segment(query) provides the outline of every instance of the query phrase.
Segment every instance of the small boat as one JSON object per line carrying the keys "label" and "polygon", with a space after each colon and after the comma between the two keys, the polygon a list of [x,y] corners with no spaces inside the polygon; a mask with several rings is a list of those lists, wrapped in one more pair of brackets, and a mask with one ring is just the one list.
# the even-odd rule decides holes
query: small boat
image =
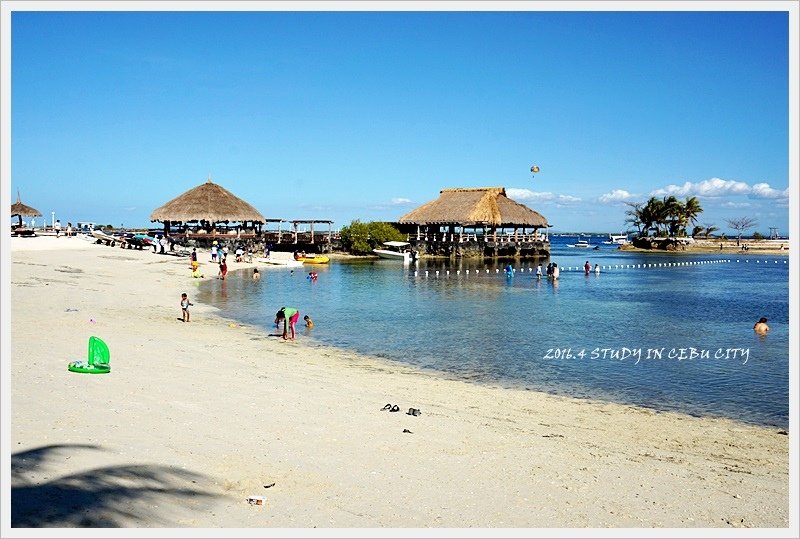
{"label": "small boat", "polygon": [[275,258],[271,257],[267,258],[262,257],[255,259],[259,262],[274,266],[292,267],[303,267],[303,262],[296,260],[291,259]]}
{"label": "small boat", "polygon": [[570,244],[566,245],[569,247],[580,248],[588,248],[592,247],[588,241],[586,240],[579,240],[574,244]]}
{"label": "small boat", "polygon": [[388,248],[384,249],[373,249],[373,253],[377,255],[381,258],[401,261],[406,265],[416,258],[415,257],[410,250],[410,242],[391,241],[387,241],[382,244]]}
{"label": "small boat", "polygon": [[95,239],[97,243],[101,243],[105,242],[107,245],[114,246],[120,239],[120,238],[107,234],[98,229],[92,230],[92,235]]}
{"label": "small boat", "polygon": [[627,234],[622,235],[615,235],[609,234],[609,239],[603,242],[604,244],[611,245],[624,245],[629,243]]}
{"label": "small boat", "polygon": [[330,262],[329,257],[324,255],[314,255],[312,256],[308,255],[300,256],[296,259],[299,261],[306,264],[326,264]]}

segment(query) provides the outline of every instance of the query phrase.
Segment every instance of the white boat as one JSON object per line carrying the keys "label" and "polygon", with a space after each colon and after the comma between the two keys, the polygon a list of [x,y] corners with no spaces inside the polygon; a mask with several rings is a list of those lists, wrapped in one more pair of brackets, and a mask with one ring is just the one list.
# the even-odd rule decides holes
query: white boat
{"label": "white boat", "polygon": [[410,263],[415,258],[410,249],[410,242],[391,241],[387,241],[382,244],[388,248],[384,249],[373,249],[372,252],[382,258],[386,259],[399,260],[406,264]]}
{"label": "white boat", "polygon": [[613,245],[624,245],[629,243],[627,234],[621,235],[615,235],[609,234],[609,239],[603,242],[604,244]]}
{"label": "white boat", "polygon": [[569,247],[580,248],[588,248],[592,247],[587,240],[579,240],[574,244],[570,244],[566,245]]}
{"label": "white boat", "polygon": [[260,257],[255,259],[256,261],[273,266],[290,267],[290,268],[301,267],[303,266],[303,262],[301,261],[290,259],[280,258],[269,256],[271,257]]}
{"label": "white boat", "polygon": [[93,229],[91,234],[95,239],[96,243],[102,243],[104,242],[108,245],[114,246],[118,242],[120,241],[120,238],[107,234],[98,229]]}

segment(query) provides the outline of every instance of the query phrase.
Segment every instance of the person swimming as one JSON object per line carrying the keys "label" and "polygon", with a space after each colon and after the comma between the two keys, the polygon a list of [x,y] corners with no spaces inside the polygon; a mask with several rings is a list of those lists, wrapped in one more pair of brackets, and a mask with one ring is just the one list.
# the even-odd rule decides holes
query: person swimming
{"label": "person swimming", "polygon": [[761,317],[755,324],[753,328],[756,333],[762,335],[766,335],[769,330],[769,326],[767,324],[767,318]]}

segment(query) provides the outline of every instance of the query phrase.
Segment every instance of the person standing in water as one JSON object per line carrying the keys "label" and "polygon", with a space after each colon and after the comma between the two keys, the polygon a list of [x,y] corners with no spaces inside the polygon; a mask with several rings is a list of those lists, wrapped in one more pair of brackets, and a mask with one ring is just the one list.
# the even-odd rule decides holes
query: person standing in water
{"label": "person standing in water", "polygon": [[765,335],[769,332],[769,327],[767,324],[767,318],[761,317],[755,324],[753,328],[756,333],[760,335]]}
{"label": "person standing in water", "polygon": [[[283,340],[295,340],[296,326],[300,314],[298,309],[290,307],[282,307],[276,314],[275,320],[276,326],[282,322],[283,324],[283,331],[282,336]],[[290,339],[287,337],[291,335]]]}

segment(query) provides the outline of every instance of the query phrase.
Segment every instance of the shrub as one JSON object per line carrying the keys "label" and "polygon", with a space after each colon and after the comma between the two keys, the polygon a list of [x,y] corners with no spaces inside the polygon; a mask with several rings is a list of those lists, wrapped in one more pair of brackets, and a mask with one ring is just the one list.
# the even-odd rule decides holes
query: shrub
{"label": "shrub", "polygon": [[353,254],[370,254],[373,249],[379,247],[384,241],[404,241],[406,236],[388,222],[375,222],[363,223],[358,220],[353,220],[349,226],[344,226],[341,230],[341,236],[344,249]]}

